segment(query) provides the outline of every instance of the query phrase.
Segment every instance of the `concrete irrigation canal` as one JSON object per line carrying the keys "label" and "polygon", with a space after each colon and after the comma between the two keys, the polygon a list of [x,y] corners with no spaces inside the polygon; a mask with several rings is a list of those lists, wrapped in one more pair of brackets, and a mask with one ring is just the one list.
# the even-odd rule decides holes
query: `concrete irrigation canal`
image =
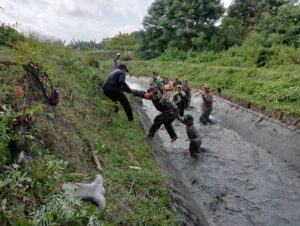
{"label": "concrete irrigation canal", "polygon": [[[300,137],[299,130],[283,125],[279,121],[271,120],[263,116],[216,97],[212,117],[218,123],[206,127],[200,126],[203,136],[203,146],[206,151],[199,154],[198,159],[189,158],[188,145],[185,126],[175,121],[173,125],[179,138],[171,145],[169,137],[163,127],[159,131],[150,142],[152,152],[159,167],[170,177],[168,187],[172,196],[174,209],[181,217],[183,224],[190,225],[220,225],[233,226],[266,225],[275,226],[300,225]],[[147,132],[157,112],[154,108],[151,101],[136,99],[135,104]],[[146,90],[149,79],[132,77],[127,79],[133,89]],[[200,116],[200,98],[196,97],[192,99],[195,109],[185,112],[193,115],[196,120]]]}

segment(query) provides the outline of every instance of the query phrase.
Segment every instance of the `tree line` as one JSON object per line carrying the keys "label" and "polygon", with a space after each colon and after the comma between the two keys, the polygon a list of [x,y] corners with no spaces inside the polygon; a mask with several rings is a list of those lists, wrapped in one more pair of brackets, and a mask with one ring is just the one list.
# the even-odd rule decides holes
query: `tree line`
{"label": "tree line", "polygon": [[271,47],[272,45],[279,44],[289,45],[298,48],[300,39],[300,8],[298,1],[286,0],[234,0],[226,11],[220,0],[188,0],[184,1],[176,0],[155,0],[148,10],[148,14],[143,21],[144,30],[139,31],[139,53],[144,58],[151,58],[159,56],[168,48],[174,48],[185,51],[189,50],[198,51],[208,50],[215,51],[220,51],[225,50],[234,45],[241,45],[246,39],[248,34],[252,32],[259,33],[261,44],[266,47]]}
{"label": "tree line", "polygon": [[220,52],[234,46],[242,45],[249,37],[255,37],[255,41],[259,43],[262,47],[269,48],[275,45],[286,45],[298,48],[300,45],[300,6],[298,0],[234,0],[226,10],[220,0],[188,0],[184,1],[176,0],[155,0],[149,8],[147,14],[142,21],[143,29],[130,34],[124,33],[120,33],[112,38],[107,38],[99,43],[94,42],[76,41],[71,42],[70,46],[74,48],[86,49],[93,48],[111,50],[131,50],[136,51],[141,58],[146,59],[154,58],[159,56],[170,49],[175,49],[179,51],[192,51],[196,52],[207,51]]}

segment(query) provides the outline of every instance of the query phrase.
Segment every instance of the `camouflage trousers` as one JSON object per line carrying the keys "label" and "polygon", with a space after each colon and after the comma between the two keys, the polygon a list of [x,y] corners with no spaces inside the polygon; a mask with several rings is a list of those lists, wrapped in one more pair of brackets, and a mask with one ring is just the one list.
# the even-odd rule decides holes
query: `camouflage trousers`
{"label": "camouflage trousers", "polygon": [[178,114],[178,112],[165,112],[160,114],[155,117],[154,122],[149,131],[149,136],[154,136],[155,133],[161,126],[163,123],[171,139],[177,136],[172,125],[173,120],[174,121]]}

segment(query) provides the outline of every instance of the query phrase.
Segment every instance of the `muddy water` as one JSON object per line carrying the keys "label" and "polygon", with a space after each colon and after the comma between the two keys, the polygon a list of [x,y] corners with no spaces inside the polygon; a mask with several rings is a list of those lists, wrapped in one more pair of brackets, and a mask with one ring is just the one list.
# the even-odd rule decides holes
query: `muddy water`
{"label": "muddy water", "polygon": [[[172,123],[179,138],[175,143],[170,143],[168,135],[163,127],[159,131],[149,142],[152,148],[153,154],[158,164],[170,177],[169,190],[173,198],[174,208],[181,217],[183,222],[188,225],[226,225],[230,226],[264,225],[277,226],[300,225],[300,185],[299,172],[284,161],[263,148],[265,145],[255,143],[255,139],[250,139],[239,134],[240,130],[236,124],[231,130],[224,126],[229,122],[218,112],[222,112],[222,100],[217,98],[216,106],[217,112],[213,117],[217,124],[204,127],[198,124],[203,135],[203,146],[206,151],[199,154],[197,161],[188,155],[188,143],[184,125],[177,122]],[[154,118],[158,113],[154,108],[150,100],[135,101],[145,129],[148,130]],[[148,79],[127,78],[130,87],[141,90],[145,90]],[[185,113],[193,114],[196,122],[200,114],[200,99],[196,96],[193,100],[195,108]],[[300,136],[295,133],[294,137],[297,144],[287,147],[291,149],[298,145]]]}

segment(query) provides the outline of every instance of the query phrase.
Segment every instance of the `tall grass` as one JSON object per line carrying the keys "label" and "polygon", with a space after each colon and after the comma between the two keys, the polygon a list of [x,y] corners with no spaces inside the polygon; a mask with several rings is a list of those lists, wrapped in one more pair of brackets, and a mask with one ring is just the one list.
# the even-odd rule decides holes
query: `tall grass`
{"label": "tall grass", "polygon": [[[59,105],[54,108],[46,105],[40,89],[32,84],[27,83],[26,97],[24,101],[28,106],[24,114],[29,113],[29,109],[39,108],[39,111],[32,111],[34,126],[26,135],[27,150],[28,162],[25,166],[11,165],[8,158],[10,151],[8,144],[10,138],[8,133],[13,117],[4,115],[0,110],[0,138],[2,143],[0,148],[1,154],[1,164],[6,164],[6,170],[0,172],[0,225],[29,225],[51,219],[51,224],[62,225],[87,225],[90,221],[97,222],[101,221],[103,225],[117,225],[122,222],[134,225],[180,225],[177,217],[168,207],[171,199],[165,188],[165,178],[159,170],[150,154],[144,133],[135,114],[136,121],[129,123],[123,111],[116,117],[112,117],[112,104],[101,94],[101,84],[108,73],[106,69],[94,67],[91,61],[103,61],[83,52],[77,51],[49,42],[40,42],[33,38],[27,38],[22,41],[17,42],[15,46],[0,46],[0,58],[9,58],[19,64],[8,68],[4,67],[0,70],[1,89],[0,104],[7,107],[12,103],[12,92],[18,81],[24,74],[21,63],[32,61],[41,65],[48,74],[54,85],[60,89],[61,99]],[[87,142],[95,145],[97,154],[103,166],[104,185],[106,189],[107,207],[105,211],[100,214],[88,203],[77,203],[74,215],[64,218],[59,211],[52,211],[51,206],[54,199],[63,195],[62,184],[66,182],[89,182],[95,179],[96,171],[90,160]],[[128,168],[137,163],[143,170],[136,171]],[[39,215],[34,214],[39,210],[43,211]],[[40,217],[32,219],[32,215]]]}

